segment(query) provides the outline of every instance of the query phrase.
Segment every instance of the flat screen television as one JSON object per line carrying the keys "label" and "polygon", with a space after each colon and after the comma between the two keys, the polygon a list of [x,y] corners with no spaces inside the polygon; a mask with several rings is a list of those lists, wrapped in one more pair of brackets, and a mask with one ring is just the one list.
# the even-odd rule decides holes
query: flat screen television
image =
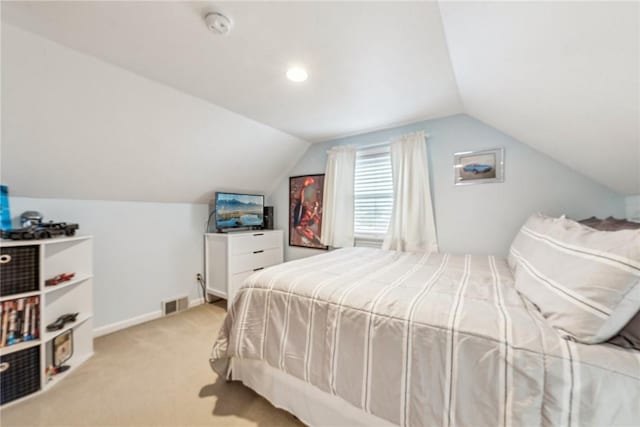
{"label": "flat screen television", "polygon": [[239,194],[235,193],[216,192],[215,197],[215,224],[217,231],[223,231],[235,228],[262,228],[264,224],[264,219],[263,215],[264,207],[264,195]]}

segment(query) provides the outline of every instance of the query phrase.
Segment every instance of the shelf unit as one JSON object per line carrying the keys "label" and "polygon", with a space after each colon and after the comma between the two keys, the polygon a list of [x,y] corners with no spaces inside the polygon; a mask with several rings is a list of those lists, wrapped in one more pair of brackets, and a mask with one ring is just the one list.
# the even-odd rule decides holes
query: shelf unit
{"label": "shelf unit", "polygon": [[[0,240],[0,247],[37,246],[39,259],[39,287],[37,291],[27,292],[9,295],[0,295],[0,302],[35,296],[40,296],[39,339],[20,343],[0,348],[0,356],[6,355],[40,345],[40,389],[34,393],[4,404],[0,408],[9,406],[47,390],[62,380],[93,355],[93,242],[91,236],[76,236],[30,241],[12,241]],[[53,362],[52,341],[56,336],[73,328],[73,355],[65,364],[71,366],[68,370],[53,377],[51,381],[47,381],[46,369]],[[55,321],[60,316],[69,313],[79,313],[75,322],[66,324],[62,330],[48,332],[45,326]],[[45,287],[45,280],[60,274],[75,272],[75,277],[71,280],[58,285]]]}

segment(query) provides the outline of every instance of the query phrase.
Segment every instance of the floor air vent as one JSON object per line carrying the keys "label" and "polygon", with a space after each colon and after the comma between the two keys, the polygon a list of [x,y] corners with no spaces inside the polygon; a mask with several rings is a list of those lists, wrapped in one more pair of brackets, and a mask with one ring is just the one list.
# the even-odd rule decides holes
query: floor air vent
{"label": "floor air vent", "polygon": [[179,312],[187,309],[189,305],[188,301],[188,297],[184,296],[185,297],[180,297],[175,299],[167,300],[162,302],[162,312],[164,316]]}

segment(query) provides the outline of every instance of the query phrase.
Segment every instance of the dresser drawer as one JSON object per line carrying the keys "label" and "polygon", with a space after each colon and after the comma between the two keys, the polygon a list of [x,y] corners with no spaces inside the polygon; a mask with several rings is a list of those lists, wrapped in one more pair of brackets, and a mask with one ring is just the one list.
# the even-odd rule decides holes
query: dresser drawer
{"label": "dresser drawer", "polygon": [[229,261],[230,265],[230,274],[235,274],[254,270],[281,263],[282,261],[282,251],[279,249],[268,249],[263,251],[257,251],[257,253],[252,253],[240,255],[232,256]]}
{"label": "dresser drawer", "polygon": [[229,242],[231,255],[237,255],[251,253],[257,251],[275,248],[280,248],[282,245],[282,237],[281,233],[265,232],[267,233],[257,232],[252,234],[244,235],[231,238]]}

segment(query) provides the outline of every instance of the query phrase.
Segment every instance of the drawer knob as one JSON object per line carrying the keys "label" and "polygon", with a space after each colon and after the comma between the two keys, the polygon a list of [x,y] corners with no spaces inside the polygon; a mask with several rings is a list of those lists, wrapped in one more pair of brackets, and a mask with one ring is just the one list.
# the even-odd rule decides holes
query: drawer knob
{"label": "drawer knob", "polygon": [[2,362],[1,364],[0,362],[0,373],[4,372],[9,369],[10,365],[10,364],[6,362]]}
{"label": "drawer knob", "polygon": [[10,262],[12,258],[11,255],[7,254],[4,254],[0,255],[0,264],[6,264]]}
{"label": "drawer knob", "polygon": [[256,250],[258,251],[253,251],[253,254],[257,254],[262,253],[265,251],[263,250]]}
{"label": "drawer knob", "polygon": [[253,269],[254,273],[256,271],[262,270],[265,268],[263,267],[259,267],[261,268],[257,268]]}
{"label": "drawer knob", "polygon": [[257,237],[258,236],[262,236],[265,234],[263,233],[256,233],[254,234],[252,235]]}

